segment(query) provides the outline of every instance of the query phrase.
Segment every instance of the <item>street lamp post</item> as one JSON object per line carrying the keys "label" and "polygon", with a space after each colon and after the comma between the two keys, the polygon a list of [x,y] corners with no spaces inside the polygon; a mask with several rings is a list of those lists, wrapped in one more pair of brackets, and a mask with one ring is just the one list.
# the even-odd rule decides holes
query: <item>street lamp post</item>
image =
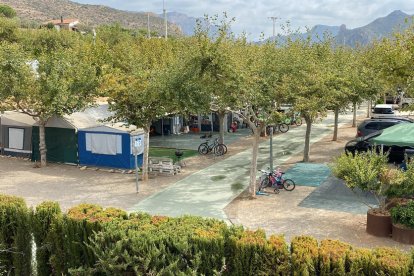
{"label": "street lamp post", "polygon": [[270,131],[270,170],[272,173],[273,169],[273,127],[274,129],[273,125],[269,127]]}
{"label": "street lamp post", "polygon": [[168,33],[168,29],[167,18],[165,6],[165,0],[163,0],[163,11],[165,32],[165,39],[167,40]]}
{"label": "street lamp post", "polygon": [[278,17],[269,17],[269,20],[270,18],[273,22],[273,36],[271,37],[275,38],[275,24],[277,19],[281,19]]}

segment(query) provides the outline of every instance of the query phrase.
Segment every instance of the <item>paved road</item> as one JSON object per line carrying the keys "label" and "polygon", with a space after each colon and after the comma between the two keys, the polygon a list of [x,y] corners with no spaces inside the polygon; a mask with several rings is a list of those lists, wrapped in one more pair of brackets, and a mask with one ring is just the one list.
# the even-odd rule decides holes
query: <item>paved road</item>
{"label": "paved road", "polygon": [[[172,216],[179,216],[187,214],[228,220],[223,209],[248,186],[249,178],[250,163],[252,152],[251,150],[247,150],[216,163],[202,170],[197,172],[142,201],[133,207],[130,211],[142,211],[154,214]],[[273,140],[274,164],[281,165],[294,155],[303,151],[306,126],[290,129],[287,133],[275,136]],[[333,115],[329,114],[322,122],[313,125],[311,139],[311,143],[315,143],[327,135],[333,133]],[[258,168],[267,168],[269,160],[269,142],[263,142],[259,146]],[[344,124],[352,121],[352,114],[348,113],[340,116],[340,124]]]}

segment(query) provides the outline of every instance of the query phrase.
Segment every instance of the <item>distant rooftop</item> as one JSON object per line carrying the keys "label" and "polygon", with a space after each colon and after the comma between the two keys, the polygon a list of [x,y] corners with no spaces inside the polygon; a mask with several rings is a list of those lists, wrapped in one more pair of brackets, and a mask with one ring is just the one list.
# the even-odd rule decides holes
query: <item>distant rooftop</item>
{"label": "distant rooftop", "polygon": [[61,24],[65,25],[74,24],[78,24],[79,22],[79,20],[77,19],[54,19],[56,20],[51,20],[44,23],[45,24],[51,23],[55,25],[59,25]]}

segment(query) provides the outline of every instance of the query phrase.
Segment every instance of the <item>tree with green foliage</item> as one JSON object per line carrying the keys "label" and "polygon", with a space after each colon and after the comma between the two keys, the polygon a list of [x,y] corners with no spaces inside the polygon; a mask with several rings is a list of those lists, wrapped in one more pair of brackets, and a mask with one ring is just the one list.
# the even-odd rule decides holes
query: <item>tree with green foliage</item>
{"label": "tree with green foliage", "polygon": [[85,44],[80,47],[72,49],[58,49],[53,52],[39,54],[35,60],[18,45],[2,44],[0,53],[0,81],[2,85],[0,89],[1,108],[17,110],[33,117],[39,125],[41,166],[47,165],[46,154],[47,150],[45,142],[45,127],[49,119],[55,116],[67,115],[81,110],[94,102],[94,97],[99,84],[96,69],[90,62],[90,56],[91,48]]}
{"label": "tree with green foliage", "polygon": [[255,198],[258,153],[260,137],[268,125],[274,125],[281,120],[283,114],[278,111],[280,104],[284,103],[287,98],[287,92],[277,88],[282,76],[279,65],[281,50],[275,47],[273,43],[268,43],[261,45],[250,44],[243,40],[236,44],[235,51],[235,56],[239,56],[240,68],[240,83],[238,93],[234,96],[234,100],[230,106],[231,110],[239,115],[248,126],[252,129],[254,138],[250,171],[249,190],[251,196]]}
{"label": "tree with green foliage", "polygon": [[[414,36],[414,26],[402,33],[395,33],[393,38],[389,39],[384,39],[375,44],[375,57],[370,62],[375,62],[376,68],[383,81],[385,89],[382,91],[384,96],[387,92],[392,95],[397,96],[399,91],[405,91],[405,97],[414,97],[413,81],[414,59],[414,44],[413,40]],[[414,109],[413,105],[411,108]]]}
{"label": "tree with green foliage", "polygon": [[315,121],[324,116],[331,104],[331,100],[329,94],[329,88],[327,84],[330,74],[327,64],[327,60],[329,59],[332,46],[330,41],[318,43],[311,43],[309,38],[306,40],[292,40],[288,41],[283,50],[283,54],[279,63],[282,68],[283,75],[282,80],[279,85],[279,89],[288,95],[288,103],[292,104],[293,110],[300,113],[306,121],[306,128],[304,152],[303,162],[309,162],[310,140],[312,125]]}
{"label": "tree with green foliage", "polygon": [[173,111],[170,102],[166,101],[162,94],[164,81],[164,73],[170,64],[174,62],[175,56],[173,42],[167,41],[160,39],[143,39],[133,42],[129,39],[128,41],[120,41],[113,56],[109,58],[109,63],[104,69],[104,80],[103,84],[104,92],[109,98],[110,109],[116,113],[111,119],[118,121],[123,121],[144,129],[145,133],[144,144],[144,154],[142,170],[142,178],[144,181],[148,179],[148,167],[149,135],[150,127],[153,121],[163,117]]}
{"label": "tree with green foliage", "polygon": [[4,17],[0,17],[0,42],[17,42],[19,39],[18,33],[18,29],[19,25],[17,20]]}
{"label": "tree with green foliage", "polygon": [[0,16],[2,16],[8,18],[12,18],[16,17],[16,11],[11,7],[7,5],[0,5]]}
{"label": "tree with green foliage", "polygon": [[352,54],[351,49],[340,46],[335,48],[331,49],[330,57],[326,59],[326,64],[330,69],[325,77],[327,78],[327,88],[329,92],[329,96],[327,95],[331,101],[330,106],[334,111],[334,131],[332,140],[337,142],[338,133],[339,113],[347,108],[351,100],[351,96],[353,95],[352,84],[353,80],[350,72],[354,69],[351,62],[352,60]]}
{"label": "tree with green foliage", "polygon": [[[189,81],[193,84],[198,84],[197,94],[191,94],[199,99],[210,98],[200,103],[195,112],[210,110],[217,113],[219,120],[219,142],[224,143],[224,123],[225,115],[229,112],[229,108],[236,100],[239,91],[242,71],[241,64],[238,60],[240,59],[235,50],[237,42],[236,38],[229,32],[231,21],[227,22],[224,14],[224,18],[219,25],[218,31],[212,40],[209,35],[211,32],[209,28],[210,25],[199,21],[195,35],[196,41],[195,45],[196,49],[195,55],[187,61],[187,72],[190,77]],[[216,18],[206,18],[205,21],[216,21]]]}

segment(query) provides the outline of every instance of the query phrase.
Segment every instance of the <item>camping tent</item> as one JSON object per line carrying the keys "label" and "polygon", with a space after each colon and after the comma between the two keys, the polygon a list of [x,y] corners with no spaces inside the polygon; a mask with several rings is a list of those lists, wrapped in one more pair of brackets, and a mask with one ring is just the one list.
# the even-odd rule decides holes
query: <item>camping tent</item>
{"label": "camping tent", "polygon": [[35,120],[30,116],[19,112],[13,111],[7,111],[0,115],[0,153],[4,155],[10,155],[24,157],[30,157],[32,150],[32,127],[35,123]]}
{"label": "camping tent", "polygon": [[371,143],[379,145],[389,146],[410,147],[414,147],[414,123],[409,123],[405,124],[398,124],[383,130],[382,134],[372,139],[371,138]]}
{"label": "camping tent", "polygon": [[[82,129],[78,129],[79,163],[83,165],[129,169],[133,169],[135,166],[135,159],[133,153],[133,148],[136,140],[141,145],[144,140],[144,132],[136,129],[135,126],[126,127],[119,124],[114,125],[106,125]],[[138,165],[141,166],[143,157],[142,152],[143,147],[141,147],[141,151],[137,152],[138,156]]]}
{"label": "camping tent", "polygon": [[[78,151],[77,130],[81,128],[86,128],[102,125],[101,121],[112,115],[108,110],[108,105],[99,105],[99,106],[86,109],[85,111],[74,113],[68,116],[60,117],[55,116],[48,120],[45,131],[47,152],[47,160],[53,162],[58,162],[74,164],[78,164]],[[32,161],[36,161],[40,160],[39,145],[39,128],[37,123],[33,128],[33,137],[32,142],[33,148]]]}
{"label": "camping tent", "polygon": [[[53,117],[47,121],[45,132],[45,138],[47,153],[47,160],[51,162],[59,162],[63,163],[76,164],[78,163],[77,152],[77,144],[76,127],[64,118],[62,117]],[[39,142],[39,127],[37,123],[33,127],[32,144],[33,152],[32,157],[32,161],[40,161]]]}

